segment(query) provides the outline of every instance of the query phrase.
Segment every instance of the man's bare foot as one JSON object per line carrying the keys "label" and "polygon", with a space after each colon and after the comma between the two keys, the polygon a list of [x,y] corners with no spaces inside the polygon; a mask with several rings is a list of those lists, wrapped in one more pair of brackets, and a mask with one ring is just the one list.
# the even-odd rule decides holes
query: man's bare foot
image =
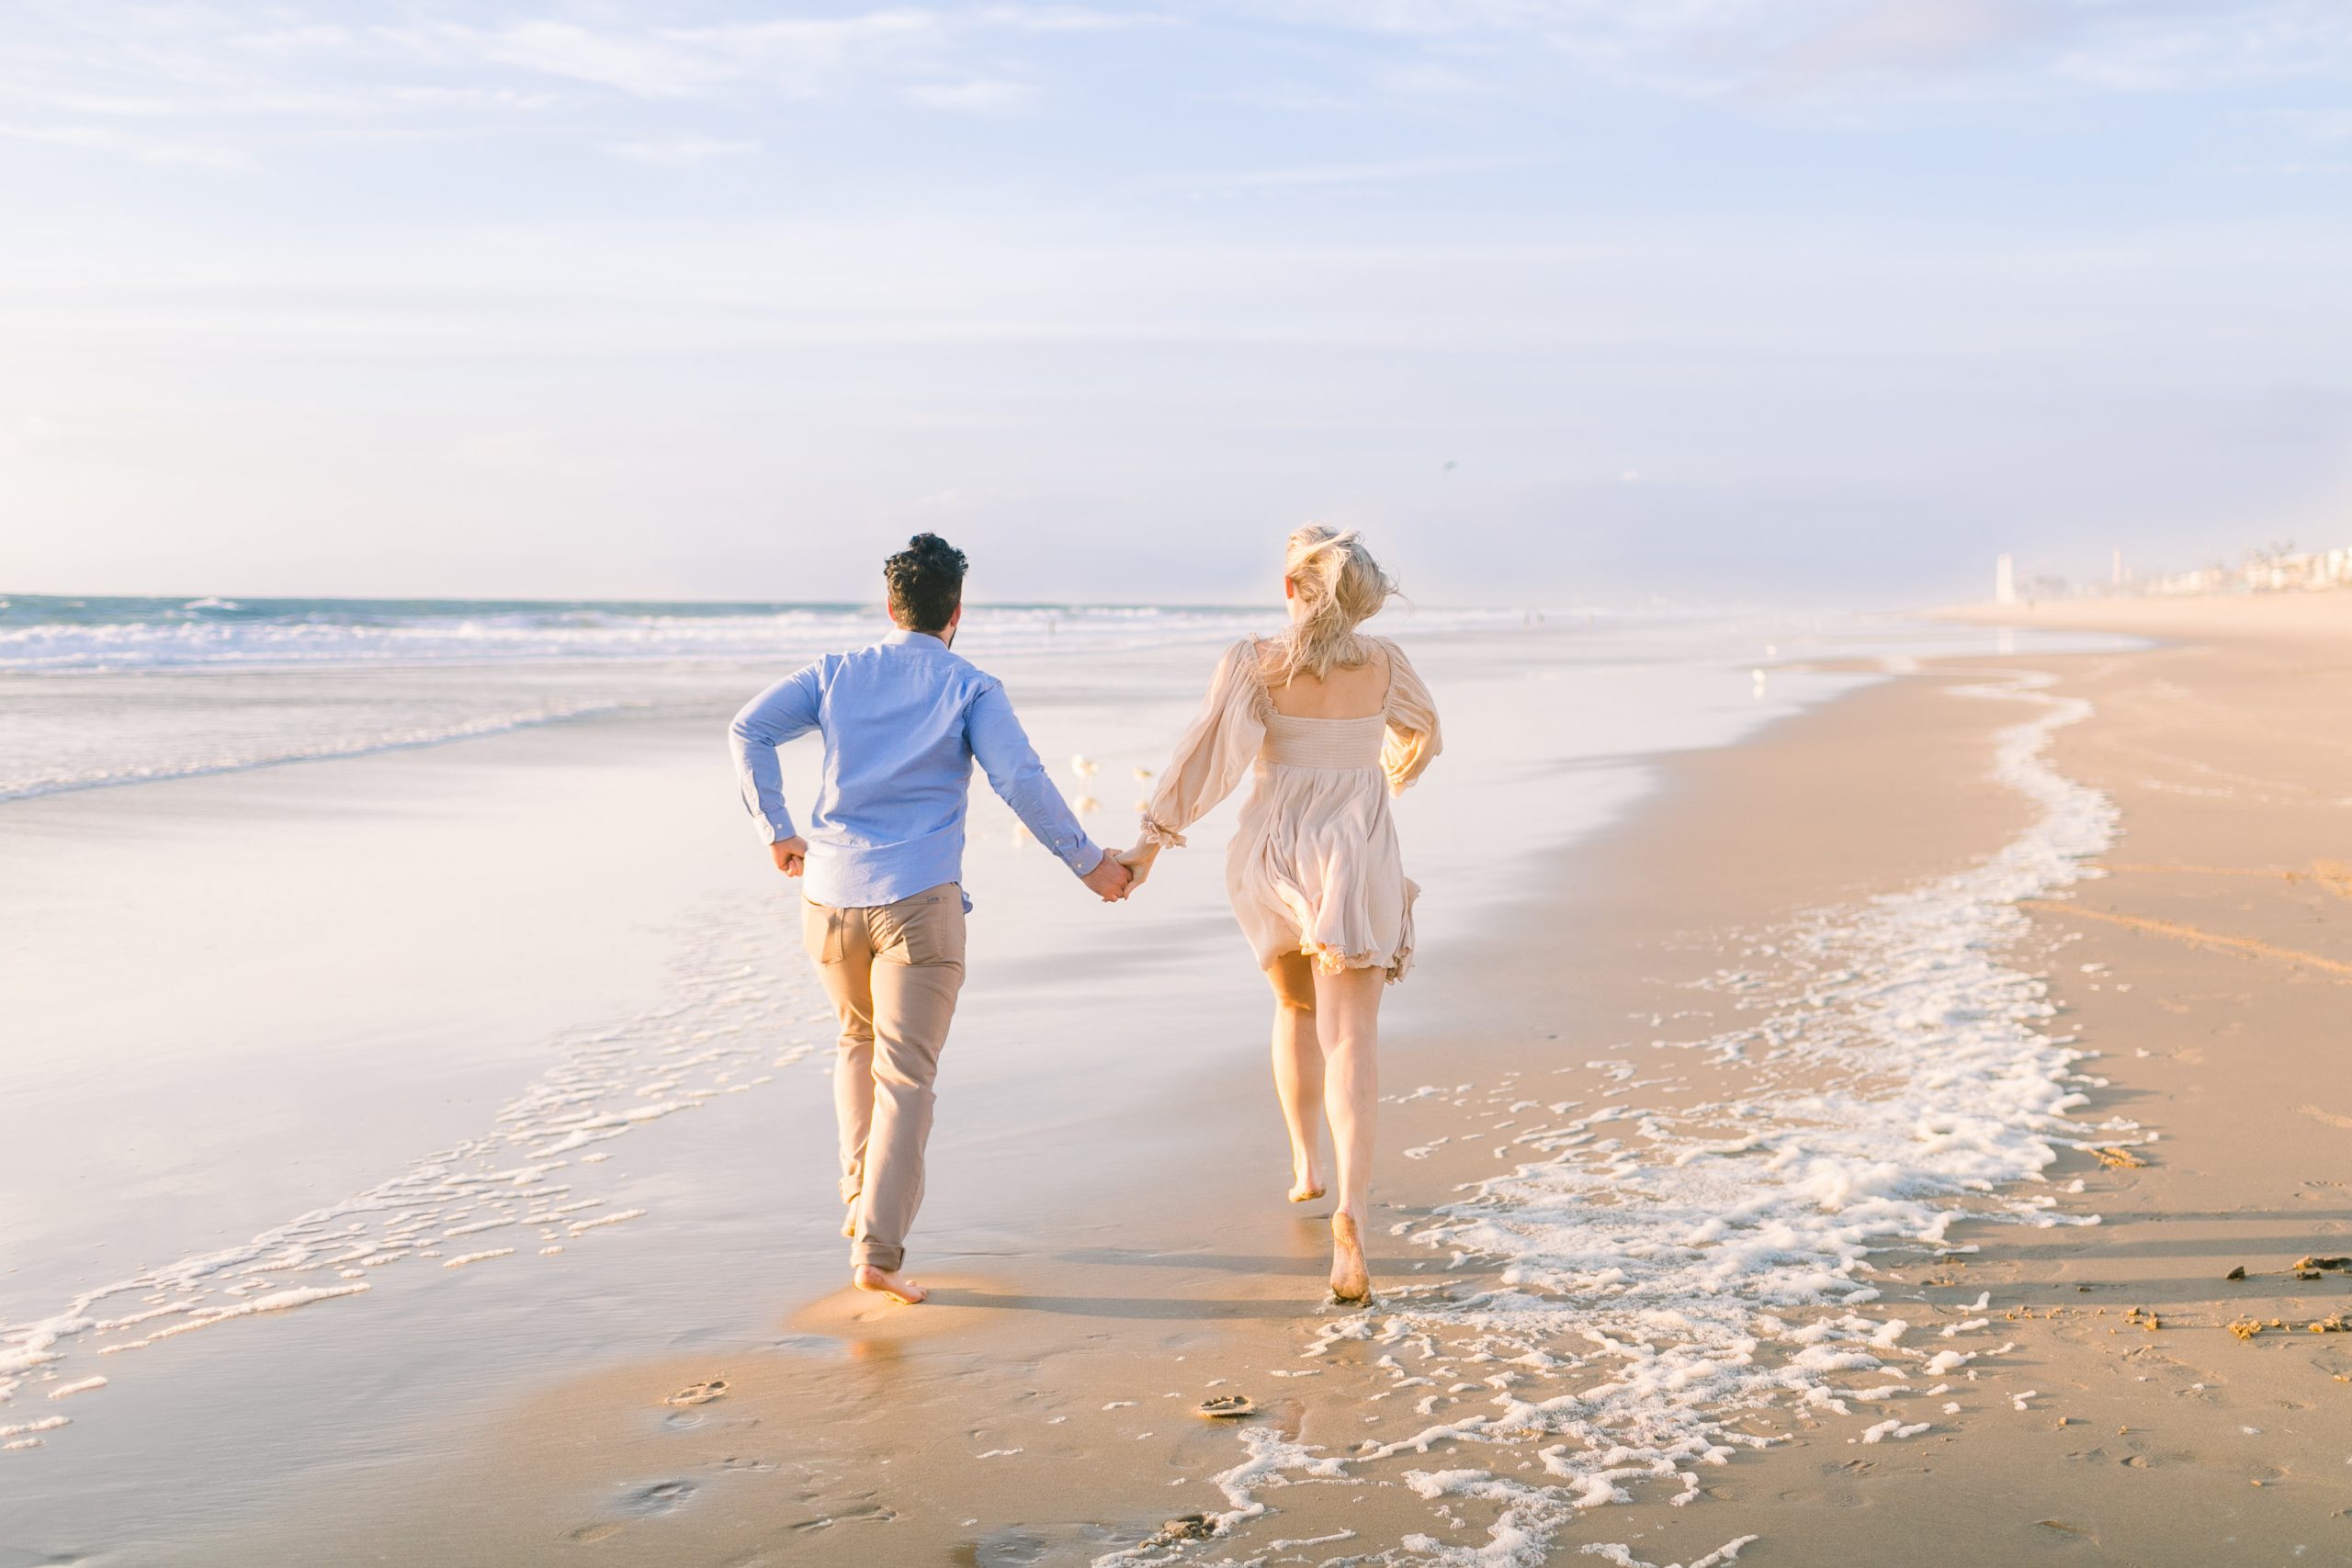
{"label": "man's bare foot", "polygon": [[858,1290],[884,1294],[904,1304],[918,1304],[925,1299],[926,1292],[917,1283],[898,1271],[887,1270],[869,1265],[861,1265],[853,1269],[853,1283]]}
{"label": "man's bare foot", "polygon": [[844,1238],[855,1240],[856,1235],[857,1205],[852,1201],[847,1209],[841,1234]]}
{"label": "man's bare foot", "polygon": [[1332,1215],[1333,1258],[1329,1282],[1333,1297],[1343,1303],[1368,1303],[1371,1292],[1368,1269],[1360,1231],[1355,1217],[1342,1210]]}

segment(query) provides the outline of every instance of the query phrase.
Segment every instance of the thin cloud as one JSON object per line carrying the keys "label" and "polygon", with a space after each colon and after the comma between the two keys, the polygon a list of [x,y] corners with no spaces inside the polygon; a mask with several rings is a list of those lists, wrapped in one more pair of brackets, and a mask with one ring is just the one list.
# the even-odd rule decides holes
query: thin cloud
{"label": "thin cloud", "polygon": [[2086,86],[2107,91],[2189,90],[2278,80],[2352,78],[2352,35],[2339,0],[1659,0],[1645,5],[1610,0],[1227,0],[1228,16],[1387,39],[1469,73],[1478,68],[1453,54],[1467,44],[1530,46],[1594,75],[1685,96],[1754,95],[1836,96],[1929,86],[1943,94]]}
{"label": "thin cloud", "polygon": [[85,125],[0,125],[0,137],[25,141],[40,142],[128,157],[153,165],[227,168],[241,166],[249,161],[242,152],[233,148],[161,136],[144,135],[117,129]]}
{"label": "thin cloud", "polygon": [[1028,84],[1002,79],[976,79],[963,82],[917,85],[907,88],[904,96],[911,102],[929,108],[983,113],[1003,113],[1020,108],[1035,96],[1034,89]]}
{"label": "thin cloud", "polygon": [[650,98],[686,96],[707,89],[739,73],[741,65],[714,50],[650,34],[593,29],[566,23],[534,21],[499,29],[449,28],[443,33],[452,45],[487,62]]}
{"label": "thin cloud", "polygon": [[1447,99],[1484,96],[1497,90],[1492,80],[1456,66],[1429,60],[1400,66],[1381,68],[1371,73],[1374,86],[1383,92],[1405,97]]}
{"label": "thin cloud", "polygon": [[[32,0],[0,22],[0,112],[51,140],[141,157],[221,163],[288,146],[283,133],[372,119],[390,134],[425,138],[456,130],[490,130],[562,110],[579,123],[587,147],[636,153],[696,140],[696,127],[672,125],[652,135],[616,119],[634,113],[688,117],[703,105],[841,100],[878,93],[922,108],[1003,113],[1035,98],[1038,85],[973,54],[1048,37],[1102,36],[1170,24],[1164,16],[1068,6],[886,6],[836,16],[779,16],[768,6],[746,6],[694,25],[659,25],[604,7],[553,6],[548,12],[426,4],[277,6],[254,19],[224,7],[154,7],[106,0]],[[130,118],[185,130],[188,151],[174,155],[169,140],[128,138],[105,129]]]}
{"label": "thin cloud", "polygon": [[2285,118],[2304,136],[2312,141],[2327,141],[2352,140],[2352,110],[2291,113]]}
{"label": "thin cloud", "polygon": [[1170,175],[1165,183],[1178,188],[1203,190],[1355,186],[1442,178],[1456,175],[1488,173],[1528,166],[1534,161],[1524,157],[1464,156],[1190,172]]}
{"label": "thin cloud", "polygon": [[762,143],[752,140],[726,140],[695,137],[677,137],[661,141],[628,141],[607,144],[605,152],[627,161],[651,165],[686,166],[752,154],[762,150]]}

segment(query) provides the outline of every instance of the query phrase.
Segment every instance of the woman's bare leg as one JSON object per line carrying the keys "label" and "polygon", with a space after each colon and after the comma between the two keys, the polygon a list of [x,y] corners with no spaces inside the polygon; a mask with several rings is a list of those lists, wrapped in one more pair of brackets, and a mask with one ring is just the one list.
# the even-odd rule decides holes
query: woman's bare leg
{"label": "woman's bare leg", "polygon": [[1324,1197],[1327,1188],[1320,1169],[1319,1148],[1324,1109],[1325,1064],[1316,1025],[1316,995],[1312,965],[1303,954],[1293,953],[1277,960],[1266,972],[1277,997],[1272,1032],[1272,1071],[1291,1145],[1295,1180],[1288,1195],[1293,1203]]}
{"label": "woman's bare leg", "polygon": [[1324,1054],[1325,1108],[1331,1130],[1336,1158],[1339,1204],[1333,1214],[1334,1252],[1330,1281],[1334,1295],[1344,1301],[1367,1300],[1371,1292],[1363,1238],[1368,1223],[1369,1193],[1378,1091],[1378,1010],[1385,977],[1380,969],[1360,968],[1315,976],[1317,1031]]}

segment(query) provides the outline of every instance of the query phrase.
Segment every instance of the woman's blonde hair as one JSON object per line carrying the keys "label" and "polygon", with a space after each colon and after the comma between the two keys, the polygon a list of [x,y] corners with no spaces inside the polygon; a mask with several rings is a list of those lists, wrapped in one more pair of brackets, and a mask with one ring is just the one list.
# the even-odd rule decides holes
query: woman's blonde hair
{"label": "woman's blonde hair", "polygon": [[1268,680],[1282,684],[1303,673],[1324,679],[1333,668],[1351,668],[1364,663],[1370,655],[1357,633],[1358,625],[1377,613],[1398,586],[1379,565],[1354,530],[1340,530],[1322,525],[1306,525],[1288,536],[1284,572],[1303,607],[1303,613],[1269,649]]}

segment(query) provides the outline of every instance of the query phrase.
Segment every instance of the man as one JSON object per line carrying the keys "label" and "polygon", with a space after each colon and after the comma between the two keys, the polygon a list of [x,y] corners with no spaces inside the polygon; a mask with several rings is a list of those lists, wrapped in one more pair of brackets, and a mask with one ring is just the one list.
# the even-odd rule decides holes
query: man
{"label": "man", "polygon": [[[903,1273],[905,1243],[922,1195],[924,1149],[933,1119],[936,1069],[964,974],[966,898],[959,882],[972,761],[1033,834],[1106,903],[1126,897],[1129,871],[1091,840],[1046,774],[999,682],[952,651],[967,558],[935,535],[922,534],[884,563],[889,614],[899,630],[872,647],[823,658],[768,689],[740,712],[729,728],[742,797],[782,873],[805,879],[804,940],[842,1023],[834,1084],[854,1285],[914,1305],[925,1292]],[[804,840],[783,800],[775,748],[814,728],[823,736],[823,773]]]}

